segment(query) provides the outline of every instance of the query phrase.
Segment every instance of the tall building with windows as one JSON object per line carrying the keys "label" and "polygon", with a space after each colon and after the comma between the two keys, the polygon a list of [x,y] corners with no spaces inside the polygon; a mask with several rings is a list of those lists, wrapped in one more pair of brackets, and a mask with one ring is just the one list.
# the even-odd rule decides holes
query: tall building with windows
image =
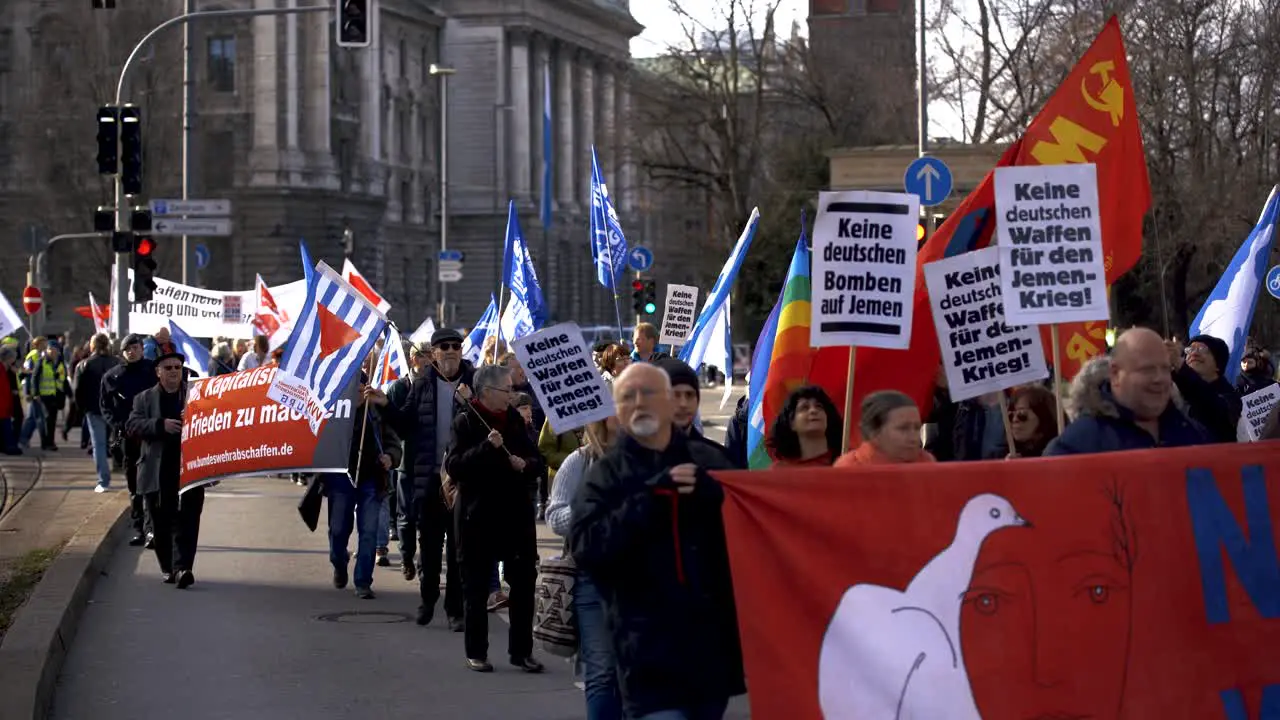
{"label": "tall building with windows", "polygon": [[[586,230],[591,142],[597,143],[621,211],[628,212],[632,171],[626,149],[628,42],[639,30],[625,0],[380,0],[370,49],[338,48],[331,13],[202,19],[191,30],[191,140],[186,159],[191,197],[231,199],[233,235],[190,239],[208,250],[208,267],[191,268],[189,283],[225,290],[250,289],[259,273],[271,284],[301,278],[298,243],[305,239],[313,257],[339,269],[345,254],[388,299],[394,322],[410,329],[436,309],[440,296],[436,262],[441,239],[441,142],[448,142],[451,207],[448,245],[466,253],[463,280],[449,288],[450,323],[472,323],[497,287],[507,200],[514,197],[554,315],[586,322],[614,313],[603,290],[593,284]],[[8,258],[24,258],[51,236],[89,231],[93,208],[111,202],[111,184],[95,173],[93,117],[97,107],[112,100],[123,59],[149,29],[181,12],[182,0],[153,0],[94,11],[89,3],[13,0],[0,4],[0,251]],[[182,32],[175,26],[138,54],[125,82],[123,99],[141,106],[145,125],[145,200],[180,197],[182,173]],[[48,248],[41,266],[48,316],[63,319],[93,291],[100,301],[108,296],[110,253],[105,241],[69,240]],[[543,98],[549,73],[553,100],[554,223],[544,235],[537,213],[543,156]],[[306,0],[195,0],[196,10],[299,7]],[[161,278],[180,280],[182,260],[179,238],[157,237]],[[0,291],[17,300],[27,263],[5,262],[0,269]],[[441,82],[449,82],[448,134],[442,132]],[[446,81],[429,71],[433,64],[455,69]]]}

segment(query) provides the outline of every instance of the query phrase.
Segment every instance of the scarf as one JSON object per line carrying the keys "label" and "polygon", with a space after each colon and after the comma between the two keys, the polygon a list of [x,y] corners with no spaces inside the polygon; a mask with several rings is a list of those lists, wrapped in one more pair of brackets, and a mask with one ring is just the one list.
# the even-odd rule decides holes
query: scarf
{"label": "scarf", "polygon": [[496,411],[491,410],[484,405],[478,399],[474,399],[470,402],[471,406],[478,414],[492,429],[497,430],[501,433],[505,430],[506,425],[509,415],[507,409]]}

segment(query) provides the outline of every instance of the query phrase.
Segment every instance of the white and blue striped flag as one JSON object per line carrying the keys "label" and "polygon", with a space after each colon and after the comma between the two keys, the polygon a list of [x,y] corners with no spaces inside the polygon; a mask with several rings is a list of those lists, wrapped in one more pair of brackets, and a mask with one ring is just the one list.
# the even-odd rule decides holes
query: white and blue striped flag
{"label": "white and blue striped flag", "polygon": [[491,299],[485,311],[464,340],[461,351],[463,359],[469,361],[474,365],[478,365],[481,359],[484,343],[487,337],[496,334],[498,316],[496,300],[491,293]]}
{"label": "white and blue striped flag", "polygon": [[286,350],[267,394],[269,398],[305,416],[313,433],[318,434],[324,419],[352,378],[357,373],[387,325],[386,317],[326,263],[320,262],[308,282],[307,299],[286,344]]}
{"label": "white and blue striped flag", "polygon": [[388,334],[377,362],[374,383],[378,388],[384,390],[399,378],[408,376],[410,370],[408,362],[403,349],[403,342],[400,334],[394,326],[389,326]]}
{"label": "white and blue striped flag", "polygon": [[1276,239],[1275,227],[1280,217],[1280,185],[1274,187],[1256,225],[1235,255],[1189,328],[1188,338],[1203,334],[1223,340],[1230,350],[1229,363],[1218,370],[1233,384],[1241,371],[1240,365],[1258,299],[1268,267],[1270,255]]}
{"label": "white and blue striped flag", "polygon": [[730,330],[727,306],[730,290],[756,232],[760,218],[759,209],[755,208],[712,288],[685,345],[681,349],[679,358],[696,370],[702,363],[716,364],[726,375],[726,398],[732,377],[732,351],[729,338]]}
{"label": "white and blue striped flag", "polygon": [[211,351],[195,340],[171,319],[169,321],[170,337],[175,347],[184,357],[184,366],[197,375],[203,377],[211,375]]}
{"label": "white and blue striped flag", "polygon": [[552,223],[553,181],[553,140],[551,64],[549,61],[545,67],[544,86],[542,156],[542,166],[540,212],[542,224],[545,230],[549,230]]}

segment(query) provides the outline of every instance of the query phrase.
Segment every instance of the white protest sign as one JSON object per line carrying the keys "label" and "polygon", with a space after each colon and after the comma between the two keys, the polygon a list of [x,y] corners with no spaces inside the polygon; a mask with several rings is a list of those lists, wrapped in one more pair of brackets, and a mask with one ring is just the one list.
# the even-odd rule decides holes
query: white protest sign
{"label": "white protest sign", "polygon": [[993,246],[926,264],[924,272],[951,399],[958,402],[992,392],[1045,378],[1048,374],[1039,332],[1035,326],[1012,326],[1006,325],[1000,284],[999,250]]}
{"label": "white protest sign", "polygon": [[813,243],[811,346],[855,346],[906,349],[910,344],[915,287],[919,199],[918,195],[864,191],[821,193]]}
{"label": "white protest sign", "polygon": [[1033,325],[1109,319],[1095,164],[1062,165],[996,167],[994,182],[998,244],[1000,249],[1001,285],[1009,323]]}
{"label": "white protest sign", "polygon": [[[151,334],[163,327],[167,327],[171,317],[192,337],[201,338],[227,337],[233,339],[248,339],[253,337],[253,313],[244,310],[257,307],[256,291],[220,291],[194,287],[155,277],[156,289],[149,303],[131,303],[129,318],[129,333]],[[306,300],[307,286],[304,279],[269,288],[279,310],[288,318],[297,318]],[[128,270],[131,284],[133,270]]]}
{"label": "white protest sign", "polygon": [[670,283],[667,287],[664,315],[662,322],[659,343],[674,345],[683,345],[687,340],[696,322],[698,310],[697,305],[698,287]]}
{"label": "white protest sign", "polygon": [[1280,385],[1273,384],[1242,397],[1242,408],[1241,423],[1244,427],[1249,442],[1257,442],[1261,437],[1266,423],[1272,410],[1280,400]]}
{"label": "white protest sign", "polygon": [[590,350],[578,325],[568,321],[514,340],[511,345],[528,378],[554,432],[560,434],[615,415],[616,411],[611,393],[592,361]]}

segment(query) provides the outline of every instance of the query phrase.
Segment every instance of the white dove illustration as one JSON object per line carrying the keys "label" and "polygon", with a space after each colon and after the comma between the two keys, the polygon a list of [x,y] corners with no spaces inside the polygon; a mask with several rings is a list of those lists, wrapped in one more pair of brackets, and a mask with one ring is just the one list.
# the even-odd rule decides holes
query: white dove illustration
{"label": "white dove illustration", "polygon": [[971,692],[960,645],[960,611],[982,543],[989,534],[1005,527],[1030,526],[1004,497],[984,493],[970,499],[960,513],[953,541],[917,573],[904,591],[870,584],[857,584],[846,591],[826,630],[819,658],[819,701],[825,720],[978,720],[980,716]]}

